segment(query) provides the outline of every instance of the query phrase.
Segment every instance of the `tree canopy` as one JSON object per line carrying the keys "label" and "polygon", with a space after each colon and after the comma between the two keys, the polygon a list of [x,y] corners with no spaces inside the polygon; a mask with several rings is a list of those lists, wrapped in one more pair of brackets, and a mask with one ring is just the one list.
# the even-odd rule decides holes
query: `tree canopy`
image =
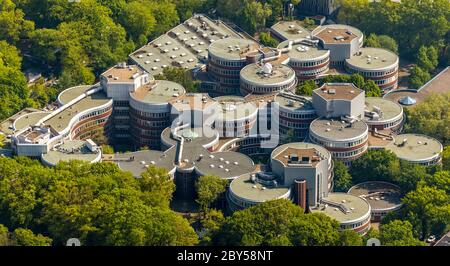
{"label": "tree canopy", "polygon": [[346,192],[351,188],[353,184],[352,180],[352,176],[349,174],[348,167],[343,163],[339,161],[334,161],[334,170],[333,168],[334,174],[334,191],[342,192]]}
{"label": "tree canopy", "polygon": [[368,37],[371,32],[380,35],[387,35],[393,37],[398,43],[400,54],[412,58],[416,55],[421,46],[432,46],[437,47],[442,57],[442,63],[448,66],[448,56],[444,56],[450,45],[448,41],[448,32],[450,28],[450,6],[447,0],[425,0],[421,1],[413,0],[402,0],[401,3],[388,0],[376,1],[354,0],[341,0],[341,7],[338,14],[338,22],[355,26],[362,30]]}
{"label": "tree canopy", "polygon": [[[142,174],[142,178],[134,178],[130,173],[121,171],[116,165],[109,163],[88,164],[83,162],[75,161],[61,163],[53,168],[42,167],[39,162],[24,158],[16,159],[0,159],[0,222],[13,230],[20,228],[27,228],[37,233],[45,233],[53,239],[55,245],[65,244],[68,238],[76,237],[85,245],[195,245],[198,241],[197,236],[187,220],[168,208],[175,186],[165,170],[152,168]],[[20,232],[20,236],[33,241],[28,232]]]}
{"label": "tree canopy", "polygon": [[380,241],[383,246],[423,246],[426,244],[420,241],[413,236],[413,230],[411,223],[404,221],[396,220],[386,224],[381,225],[380,230]]}
{"label": "tree canopy", "polygon": [[155,79],[172,81],[180,84],[185,88],[187,92],[193,93],[198,92],[200,85],[199,81],[193,79],[192,74],[188,71],[182,68],[172,67],[168,67],[163,70],[163,73],[155,76]]}
{"label": "tree canopy", "polygon": [[450,134],[450,92],[445,94],[434,94],[430,95],[421,103],[407,110],[408,119],[405,128],[405,132],[410,132],[428,135],[437,139],[444,145],[448,145],[450,140],[449,138]]}
{"label": "tree canopy", "polygon": [[206,210],[208,208],[218,199],[220,195],[226,191],[226,187],[228,183],[228,181],[217,176],[206,175],[204,176],[200,176],[197,181],[195,185],[196,186],[197,198],[196,202],[199,204],[202,210]]}
{"label": "tree canopy", "polygon": [[212,240],[212,244],[217,245],[230,245],[257,246],[278,245],[289,246],[293,245],[300,246],[323,246],[346,245],[358,245],[361,243],[360,238],[354,231],[344,232],[338,231],[339,223],[325,215],[316,213],[310,214],[305,214],[301,208],[287,200],[281,199],[263,203],[244,210],[235,212],[232,216],[226,218],[219,228],[213,235]]}

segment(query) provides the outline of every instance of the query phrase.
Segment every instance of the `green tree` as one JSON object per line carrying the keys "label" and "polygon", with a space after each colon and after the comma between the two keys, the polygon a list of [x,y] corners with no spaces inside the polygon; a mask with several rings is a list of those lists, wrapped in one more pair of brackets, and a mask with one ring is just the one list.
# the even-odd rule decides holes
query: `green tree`
{"label": "green tree", "polygon": [[[386,35],[394,37],[399,46],[399,50],[402,55],[412,59],[421,46],[435,46],[444,56],[446,44],[446,35],[450,28],[449,16],[450,12],[450,7],[447,0],[424,1],[406,0],[402,0],[401,4],[393,1],[376,1],[354,0],[340,0],[341,7],[337,16],[340,23],[352,25],[367,33],[374,33],[380,35]],[[442,56],[443,60],[446,57]]]}
{"label": "green tree", "polygon": [[391,37],[387,35],[379,35],[378,38],[380,45],[380,47],[391,51],[397,54],[398,54],[398,45],[396,41]]}
{"label": "green tree", "polygon": [[10,244],[10,240],[8,228],[7,229],[4,225],[0,224],[0,247],[5,246],[9,246]]}
{"label": "green tree", "polygon": [[313,90],[317,89],[317,85],[315,81],[313,80],[307,80],[302,82],[297,86],[296,93],[296,94],[301,95],[312,96],[312,94]]}
{"label": "green tree", "polygon": [[370,150],[359,158],[353,162],[350,171],[350,173],[355,183],[359,183],[365,181],[385,181],[392,182],[397,175],[400,171],[400,163],[398,159],[395,154],[390,151],[386,150]]}
{"label": "green tree", "polygon": [[268,32],[261,32],[259,35],[259,39],[262,44],[269,47],[277,47],[279,43],[275,38],[271,37],[270,33]]}
{"label": "green tree", "polygon": [[262,246],[273,245],[290,246],[294,245],[309,246],[357,245],[361,242],[353,233],[341,233],[339,230],[339,223],[325,215],[319,213],[305,214],[303,210],[289,201],[284,199],[280,199],[266,202],[240,211],[234,212],[232,216],[226,218],[220,227],[212,237],[212,244],[217,245]]}
{"label": "green tree", "polygon": [[4,147],[5,143],[4,142],[6,138],[4,134],[2,133],[0,133],[0,149]]}
{"label": "green tree", "polygon": [[27,39],[30,32],[34,30],[34,22],[24,19],[25,15],[23,11],[19,9],[17,9],[15,4],[10,0],[2,0],[0,3],[0,40],[5,40],[12,44],[17,44],[20,40]]}
{"label": "green tree", "polygon": [[174,2],[176,6],[176,9],[178,13],[178,15],[181,21],[184,21],[188,19],[193,16],[194,13],[205,13],[210,10],[210,9],[215,8],[215,1],[213,0],[175,0]]}
{"label": "green tree", "polygon": [[152,6],[149,5],[142,1],[134,1],[126,4],[121,12],[121,24],[126,30],[126,31],[133,39],[138,45],[142,45],[146,44],[148,38],[153,31],[156,25],[156,20],[153,14]]}
{"label": "green tree", "polygon": [[427,172],[426,167],[421,165],[411,163],[406,161],[400,160],[400,167],[401,171],[398,174],[394,175],[392,181],[399,185],[403,192],[408,192],[415,189],[418,183],[426,179],[430,176]]}
{"label": "green tree", "polygon": [[366,84],[364,77],[359,74],[352,74],[350,77],[350,82],[354,84],[357,87],[361,89],[365,89],[364,88]]}
{"label": "green tree", "polygon": [[221,194],[225,192],[228,181],[217,176],[209,175],[201,176],[197,180],[195,185],[198,197],[196,201],[200,206],[203,211],[205,211],[218,199]]}
{"label": "green tree", "polygon": [[338,222],[330,218],[324,214],[318,213],[314,213],[306,215],[304,213],[300,219],[294,219],[291,226],[290,231],[291,235],[290,236],[291,242],[296,246],[331,246],[338,245],[340,234],[338,230],[339,226]]}
{"label": "green tree", "polygon": [[398,45],[394,38],[389,37],[391,36],[383,35],[377,36],[376,34],[372,33],[366,38],[365,42],[365,46],[369,47],[382,48],[389,50],[397,54],[398,54]]}
{"label": "green tree", "polygon": [[386,224],[382,224],[380,227],[380,241],[383,246],[423,246],[426,244],[413,237],[413,230],[411,223],[404,221],[396,220]]}
{"label": "green tree", "polygon": [[449,144],[450,128],[448,125],[450,124],[450,92],[445,94],[437,94],[429,95],[422,103],[418,104],[413,108],[407,110],[408,120],[405,126],[405,131],[428,135],[437,139],[445,146]]}
{"label": "green tree", "polygon": [[203,245],[207,245],[211,243],[212,237],[219,230],[223,223],[225,219],[223,214],[220,210],[212,209],[208,209],[201,220],[201,223],[202,229],[204,233],[202,239],[202,243]]}
{"label": "green tree", "polygon": [[351,230],[345,230],[340,232],[339,239],[338,241],[340,245],[345,246],[362,246],[363,244],[363,238],[356,233],[355,231]]}
{"label": "green tree", "polygon": [[13,230],[15,231],[12,234],[12,240],[14,244],[14,245],[23,246],[51,246],[52,244],[52,239],[51,239],[40,234],[35,235],[31,230],[18,228],[20,229]]}
{"label": "green tree", "polygon": [[4,41],[0,41],[0,117],[0,121],[8,117],[26,107],[35,107],[35,103],[29,98],[30,93],[25,76],[20,70],[22,61],[22,59],[19,55],[19,51],[14,46],[10,45]]}
{"label": "green tree", "polygon": [[150,6],[153,11],[151,11],[157,23],[156,24],[152,32],[151,37],[156,37],[161,35],[166,32],[180,22],[174,1],[164,0],[155,1],[147,0],[142,0],[143,4]]}
{"label": "green tree", "polygon": [[115,152],[113,147],[109,145],[102,145],[101,147],[103,154],[114,154]]}
{"label": "green tree", "polygon": [[141,176],[139,180],[139,185],[142,192],[144,193],[145,197],[144,199],[146,203],[152,206],[156,206],[169,207],[170,202],[172,198],[172,195],[175,190],[175,185],[172,178],[169,174],[166,169],[150,166]]}
{"label": "green tree", "polygon": [[[76,161],[62,162],[52,169],[42,166],[39,161],[19,157],[15,159],[0,158],[0,222],[11,228],[28,228],[37,234],[45,234],[52,238],[55,245],[64,244],[68,236],[77,237],[85,245],[196,245],[199,239],[187,220],[169,209],[169,205],[175,185],[166,171],[150,167],[140,178],[135,178],[128,172],[121,171],[117,165],[105,162],[92,164]],[[24,240],[29,239],[26,231]]]}
{"label": "green tree", "polygon": [[172,67],[168,67],[164,69],[162,74],[155,76],[155,79],[172,81],[180,84],[185,88],[187,92],[189,92],[193,93],[198,92],[200,84],[200,82],[196,80],[194,81],[192,76],[190,72],[182,68]]}
{"label": "green tree", "polygon": [[406,214],[406,218],[413,226],[415,234],[424,240],[428,235],[432,233],[440,236],[450,225],[450,197],[447,192],[438,188],[427,186],[423,184],[419,184],[416,190],[409,192],[402,200],[405,205],[404,210]]}
{"label": "green tree", "polygon": [[410,70],[409,84],[412,89],[418,89],[424,85],[427,81],[431,79],[431,75],[425,70],[419,67],[420,66],[415,66]]}
{"label": "green tree", "polygon": [[450,194],[450,172],[448,171],[438,171],[433,174],[434,175],[429,175],[423,180],[426,184],[428,186],[443,190]]}
{"label": "green tree", "polygon": [[421,46],[418,52],[417,59],[417,65],[422,69],[429,72],[433,71],[437,66],[439,62],[438,59],[438,53],[436,49],[432,46],[429,47]]}
{"label": "green tree", "polygon": [[450,171],[450,146],[445,146],[445,147],[442,153],[442,162],[443,170],[445,170]]}
{"label": "green tree", "polygon": [[367,80],[362,88],[365,92],[365,96],[368,97],[381,97],[382,93],[380,87],[372,80]]}
{"label": "green tree", "polygon": [[350,189],[353,184],[351,175],[349,173],[347,166],[345,166],[342,162],[338,161],[334,161],[334,191],[342,192],[346,192]]}
{"label": "green tree", "polygon": [[213,237],[211,242],[215,245],[268,245],[273,239],[283,235],[289,237],[290,227],[294,220],[303,216],[303,210],[287,200],[273,200],[236,212],[225,220],[218,232]]}
{"label": "green tree", "polygon": [[254,34],[254,33],[262,28],[266,25],[266,21],[270,16],[272,14],[272,10],[270,5],[261,3],[261,2],[249,0],[244,2],[244,7],[242,11],[241,24],[245,30],[247,30],[250,34]]}

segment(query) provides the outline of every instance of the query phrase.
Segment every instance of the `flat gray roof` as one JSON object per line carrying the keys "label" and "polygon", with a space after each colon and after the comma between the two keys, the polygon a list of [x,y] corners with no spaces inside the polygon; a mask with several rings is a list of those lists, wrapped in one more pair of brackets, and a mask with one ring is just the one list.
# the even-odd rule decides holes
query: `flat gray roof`
{"label": "flat gray roof", "polygon": [[[241,153],[233,152],[211,152],[203,146],[213,144],[216,140],[217,136],[217,131],[202,133],[202,128],[186,128],[179,131],[178,135],[182,136],[185,140],[183,146],[180,165],[175,164],[177,154],[180,149],[180,142],[171,137],[171,128],[166,128],[161,135],[162,139],[173,146],[164,152],[160,151],[144,151],[122,154],[116,154],[110,159],[118,164],[121,169],[132,172],[134,176],[138,176],[146,170],[146,165],[152,165],[164,168],[170,171],[176,167],[182,169],[191,169],[195,168],[201,173],[205,175],[209,174],[218,176],[222,178],[234,178],[244,174],[254,172],[256,167],[251,159],[247,156]],[[216,133],[210,137],[209,133]]]}
{"label": "flat gray roof", "polygon": [[[33,121],[39,121],[40,117],[36,119],[36,117],[34,113],[37,113],[44,112],[37,109],[31,108],[26,108],[6,119],[0,123],[0,132],[2,132],[6,135],[11,135],[15,132],[13,131],[22,129],[27,126],[33,124]],[[12,128],[13,124],[22,116],[24,116],[25,117],[20,120],[25,119],[23,123],[17,124],[15,130],[13,129]],[[25,115],[29,115],[30,121],[25,121],[28,120]]]}
{"label": "flat gray roof", "polygon": [[322,159],[328,159],[331,157],[331,153],[326,149],[322,146],[311,143],[305,142],[293,142],[295,143],[290,143],[282,145],[273,150],[271,154],[271,158],[273,159],[277,159],[283,162],[283,158],[279,158],[279,156],[287,150],[291,150],[292,151],[296,150],[298,151],[293,153],[301,154],[302,150],[306,150],[305,151],[313,149],[317,152]]}
{"label": "flat gray roof", "polygon": [[169,66],[182,67],[186,69],[193,69],[203,64],[207,59],[209,45],[215,41],[228,37],[243,38],[223,23],[219,21],[213,21],[202,15],[196,15],[183,23],[178,25],[164,34],[160,36],[148,44],[142,47],[131,54],[130,58],[140,66],[152,75],[162,74],[164,68]]}
{"label": "flat gray roof", "polygon": [[[330,53],[330,51],[328,50],[321,49],[318,47],[308,45],[299,43],[300,44],[296,44],[292,45],[292,49],[288,52],[289,57],[294,60],[297,61],[305,61],[310,60],[324,56]],[[283,42],[279,44],[278,48],[280,49],[289,47],[289,40]]]}
{"label": "flat gray roof", "polygon": [[286,40],[294,40],[302,38],[307,38],[305,37],[310,36],[311,32],[303,27],[301,26],[301,22],[297,21],[280,21],[272,26],[271,29],[277,33],[281,36]]}
{"label": "flat gray roof", "polygon": [[385,182],[377,181],[371,181],[358,184],[352,187],[348,192],[350,194],[355,196],[362,197],[369,202],[370,206],[372,207],[372,211],[376,210],[379,211],[392,209],[400,207],[402,205],[401,196],[401,192],[399,187],[393,184]]}
{"label": "flat gray roof", "polygon": [[222,96],[214,99],[219,103],[216,108],[217,115],[220,120],[225,121],[229,121],[244,118],[256,113],[258,111],[258,107],[254,103],[245,101],[245,98],[237,96]]}
{"label": "flat gray roof", "polygon": [[55,165],[62,161],[79,160],[89,162],[93,162],[97,159],[100,159],[100,151],[96,152],[92,152],[86,145],[87,141],[75,140],[69,140],[64,142],[64,143],[53,150],[53,149],[42,155],[42,159],[46,162],[52,165]]}
{"label": "flat gray roof", "polygon": [[135,92],[131,93],[131,97],[138,101],[146,103],[166,103],[170,100],[174,98],[185,94],[185,90],[183,86],[177,83],[171,81],[163,80],[156,80],[155,82],[139,87]]}
{"label": "flat gray roof", "polygon": [[314,93],[320,96],[326,100],[351,100],[355,98],[361,94],[362,93],[364,93],[364,91],[358,88],[352,83],[325,83],[319,88],[314,90]]}
{"label": "flat gray roof", "polygon": [[336,206],[329,204],[326,208],[323,202],[317,207],[311,209],[312,212],[323,213],[341,223],[349,222],[355,220],[360,219],[369,213],[370,209],[370,205],[367,201],[359,197],[352,195],[344,193],[329,193],[327,197],[323,198],[326,202],[333,202],[344,206],[349,210],[348,214]]}
{"label": "flat gray roof", "polygon": [[120,168],[125,171],[131,172],[133,176],[138,177],[147,170],[147,166],[154,166],[165,169],[169,172],[175,168],[174,162],[175,152],[176,148],[172,148],[165,152],[153,150],[140,151],[136,152],[119,154],[119,153],[112,155],[106,155],[113,157],[102,160],[105,161],[111,161],[117,163]]}
{"label": "flat gray roof", "polygon": [[312,104],[312,101],[311,97],[307,97],[296,95],[292,93],[283,92],[277,95],[276,95],[274,100],[281,106],[289,109],[296,112],[309,111],[315,111],[315,110]]}
{"label": "flat gray roof", "polygon": [[346,58],[346,62],[351,65],[363,69],[381,69],[391,67],[395,64],[398,64],[399,59],[396,54],[388,50],[380,48],[365,47],[360,50],[361,54],[354,55],[347,59]]}
{"label": "flat gray roof", "polygon": [[[274,200],[281,198],[290,192],[290,188],[285,186],[280,185],[276,187],[268,186],[264,186],[260,183],[251,181],[251,174],[246,174],[239,177],[232,181],[230,185],[230,189],[232,193],[239,197],[255,203],[262,203],[267,201]],[[265,189],[262,188],[265,187]]]}
{"label": "flat gray roof", "polygon": [[375,121],[373,122],[380,121],[384,121],[392,119],[397,117],[403,114],[403,109],[401,105],[390,100],[377,97],[366,97],[365,100],[366,110],[370,111],[374,111],[374,107],[380,108],[381,112],[380,119],[378,120],[373,120],[369,117],[366,116],[362,119],[367,122]]}
{"label": "flat gray roof", "polygon": [[108,80],[108,83],[133,83],[136,78],[141,76],[145,74],[144,70],[137,66],[136,65],[118,64],[107,70],[101,75]]}
{"label": "flat gray roof", "polygon": [[242,69],[240,74],[242,78],[248,81],[256,84],[267,85],[273,85],[287,81],[295,78],[295,71],[291,68],[282,64],[272,65],[273,69],[271,74],[265,76],[262,72],[262,66],[256,63],[248,65]]}
{"label": "flat gray roof", "polygon": [[450,230],[449,232],[436,242],[435,246],[450,246]]}
{"label": "flat gray roof", "polygon": [[253,52],[257,52],[260,47],[260,45],[253,40],[238,38],[227,38],[223,39],[213,42],[209,47],[209,53],[222,58],[229,60],[229,61],[234,60],[245,60],[247,54]]}
{"label": "flat gray roof", "polygon": [[[363,37],[363,35],[362,31],[352,26],[343,24],[330,24],[328,25],[324,25],[317,28],[313,30],[312,34],[316,36],[316,35],[321,33],[321,36],[333,42],[335,42],[334,37],[338,35],[342,35],[342,32],[349,32],[357,38],[359,38]],[[332,32],[327,32],[330,31]]]}
{"label": "flat gray roof", "polygon": [[66,128],[69,124],[70,120],[79,113],[88,109],[100,106],[112,101],[112,100],[105,95],[103,91],[100,91],[86,97],[72,105],[56,115],[45,121],[44,120],[44,124],[51,127],[55,132],[60,132]]}
{"label": "flat gray roof", "polygon": [[343,123],[342,121],[333,119],[326,119],[320,118],[313,121],[310,126],[310,130],[316,135],[320,136],[324,138],[337,141],[342,140],[352,139],[360,136],[368,132],[368,127],[366,123],[362,121],[358,121],[354,122],[350,127],[350,124],[346,122]]}
{"label": "flat gray roof", "polygon": [[19,131],[29,126],[35,125],[39,120],[50,114],[50,112],[38,111],[37,112],[31,113],[21,117],[16,120],[15,120],[14,124],[16,132],[17,131]]}
{"label": "flat gray roof", "polygon": [[[437,140],[433,138],[424,135],[416,134],[402,134],[394,137],[394,142],[389,143],[386,147],[386,149],[390,150],[396,154],[400,158],[409,161],[416,161],[425,160],[436,156],[442,152],[443,148],[442,144]],[[403,145],[400,144],[406,139],[406,143]]]}
{"label": "flat gray roof", "polygon": [[70,88],[67,89],[61,92],[58,97],[59,100],[62,105],[66,104],[73,100],[77,97],[89,90],[94,86],[90,85],[81,85],[83,86],[78,86]]}

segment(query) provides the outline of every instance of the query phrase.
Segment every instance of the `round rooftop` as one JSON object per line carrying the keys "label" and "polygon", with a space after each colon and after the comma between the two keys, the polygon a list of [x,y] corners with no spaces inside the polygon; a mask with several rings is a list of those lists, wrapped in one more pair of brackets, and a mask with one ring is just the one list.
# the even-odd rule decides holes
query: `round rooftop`
{"label": "round rooftop", "polygon": [[403,134],[395,136],[395,137],[393,142],[389,143],[386,147],[386,149],[390,150],[398,156],[401,159],[408,161],[417,163],[430,161],[439,156],[439,154],[443,151],[443,147],[441,143],[437,140],[431,137],[423,135],[417,134]]}
{"label": "round rooftop", "polygon": [[83,85],[81,86],[77,86],[69,88],[61,92],[58,96],[58,100],[61,105],[67,104],[68,103],[87,91],[93,88],[93,86],[91,85]]}
{"label": "round rooftop", "polygon": [[[319,213],[323,213],[341,223],[349,223],[364,219],[369,216],[370,216],[371,208],[367,201],[359,197],[350,194],[342,193],[329,193],[327,197],[323,198],[323,201],[318,207],[311,210],[313,212]],[[323,202],[327,202],[325,205]]]}
{"label": "round rooftop", "polygon": [[76,140],[72,140],[70,141],[66,141],[61,145],[53,149],[48,151],[46,154],[42,154],[42,159],[45,164],[53,166],[58,164],[61,161],[79,160],[84,161],[91,163],[101,161],[101,152],[99,151],[94,152],[89,149],[86,141]]}
{"label": "round rooftop", "polygon": [[149,84],[139,87],[135,92],[131,93],[131,97],[135,100],[140,102],[149,103],[154,103],[159,104],[166,103],[170,100],[185,94],[185,90],[183,86],[177,83],[171,81],[163,80],[156,80],[154,84]]}
{"label": "round rooftop", "polygon": [[390,100],[385,99],[376,97],[366,97],[365,100],[366,110],[376,112],[378,108],[381,112],[379,120],[374,120],[366,116],[364,117],[364,121],[368,123],[372,121],[376,122],[393,120],[398,118],[403,115],[403,109],[401,105]]}
{"label": "round rooftop", "polygon": [[360,69],[375,70],[381,70],[391,68],[398,65],[399,60],[398,56],[394,53],[386,49],[369,47],[365,47],[360,49],[360,54],[354,55],[347,59],[346,60],[348,66]]}
{"label": "round rooftop", "polygon": [[290,195],[290,188],[281,185],[277,186],[264,186],[257,182],[253,182],[251,179],[252,174],[245,174],[233,180],[230,185],[230,192],[233,196],[241,199],[247,201],[251,202],[255,204],[262,203],[267,201],[274,200],[282,198],[288,198]]}
{"label": "round rooftop", "polygon": [[[288,53],[288,57],[289,56],[291,61],[306,61],[317,60],[329,56],[330,52],[329,50],[320,49],[316,47],[310,46],[303,44],[294,44],[293,43],[292,48]],[[290,41],[289,40],[283,42],[279,44],[278,49],[287,48],[289,45]]]}
{"label": "round rooftop", "polygon": [[345,141],[360,138],[368,134],[368,127],[366,123],[362,121],[356,121],[352,124],[338,120],[318,118],[311,123],[310,128],[310,132],[319,137],[330,140],[339,141]]}
{"label": "round rooftop", "polygon": [[221,39],[214,42],[210,45],[208,50],[210,54],[214,55],[214,56],[222,58],[228,61],[232,61],[245,60],[246,58],[246,54],[253,51],[257,51],[260,47],[255,41],[247,39],[237,38],[224,38],[226,39]]}
{"label": "round rooftop", "polygon": [[[295,79],[295,71],[291,68],[285,65],[280,64],[274,65],[270,68],[264,66],[270,66],[266,64],[263,66],[259,64],[255,63],[245,66],[241,71],[240,75],[242,80],[244,80],[248,83],[259,86],[264,87],[277,86],[287,84]],[[267,70],[266,72],[263,70]]]}
{"label": "round rooftop", "polygon": [[274,101],[279,104],[279,106],[289,109],[292,111],[297,112],[309,111],[310,112],[315,112],[315,110],[312,104],[312,100],[311,97],[308,97],[300,96],[290,93],[281,93],[277,95],[276,94]]}
{"label": "round rooftop", "polygon": [[385,211],[399,209],[402,205],[401,196],[401,192],[399,187],[393,184],[385,182],[377,181],[371,181],[358,184],[352,187],[347,193],[355,196],[364,198],[370,205],[373,211]]}
{"label": "round rooftop", "polygon": [[223,121],[228,120],[236,120],[248,117],[257,114],[258,109],[256,105],[252,102],[247,102],[244,97],[236,96],[222,96],[214,99],[219,103],[216,108],[217,113],[217,118]]}
{"label": "round rooftop", "polygon": [[419,93],[415,90],[394,90],[384,95],[383,98],[391,100],[400,104],[405,107],[409,107],[421,102],[426,98],[426,94],[423,94]]}
{"label": "round rooftop", "polygon": [[[251,158],[244,154],[237,152],[228,151],[226,152],[216,152],[208,154],[205,152],[203,158],[195,163],[196,170],[202,175],[215,175],[225,179],[232,179],[242,175],[254,172],[257,168]],[[195,153],[195,149],[193,152]]]}
{"label": "round rooftop", "polygon": [[32,112],[34,113],[25,114],[16,119],[13,124],[14,128],[15,131],[19,131],[27,127],[35,124],[41,119],[50,114],[49,112]]}

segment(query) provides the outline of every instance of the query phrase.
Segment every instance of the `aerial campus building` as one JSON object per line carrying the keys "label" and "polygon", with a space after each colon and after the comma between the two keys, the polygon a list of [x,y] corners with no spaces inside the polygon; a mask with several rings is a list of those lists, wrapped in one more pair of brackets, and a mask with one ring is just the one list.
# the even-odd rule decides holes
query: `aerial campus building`
{"label": "aerial campus building", "polygon": [[402,195],[399,187],[393,184],[385,182],[377,181],[370,181],[354,185],[347,193],[364,199],[368,202],[371,207],[371,221],[378,222],[382,220],[388,213],[396,211],[400,209],[403,204],[401,200]]}
{"label": "aerial campus building", "polygon": [[350,74],[358,73],[367,79],[373,80],[382,90],[385,93],[397,88],[399,59],[397,55],[385,49],[367,47],[363,47],[364,34],[361,31],[351,26],[336,24],[319,26],[311,31],[305,28],[297,21],[286,22],[282,21],[271,27],[271,34],[282,41],[278,48],[291,48],[287,54],[289,57],[289,65],[295,70],[299,80],[312,79],[323,77],[332,73],[330,68],[335,68]]}
{"label": "aerial campus building", "polygon": [[[403,125],[404,117],[402,106],[387,99],[366,97],[364,91],[351,84],[326,84],[314,91],[312,97],[296,95],[295,90],[298,80],[322,77],[333,66],[349,67],[354,57],[365,55],[362,46],[362,33],[352,27],[341,25],[324,26],[312,32],[284,23],[276,24],[273,29],[286,40],[277,48],[265,47],[233,30],[220,21],[213,21],[203,15],[196,15],[130,55],[131,64],[121,63],[108,69],[101,75],[96,85],[71,87],[60,94],[55,108],[42,110],[25,110],[0,123],[0,131],[8,136],[14,154],[39,158],[45,165],[54,166],[59,162],[76,159],[90,162],[109,161],[138,177],[151,166],[163,168],[174,178],[177,198],[192,199],[195,195],[195,181],[199,176],[211,174],[230,181],[227,194],[228,210],[233,211],[278,198],[290,199],[307,211],[324,213],[340,221],[342,229],[352,229],[363,234],[370,228],[371,211],[379,209],[370,204],[371,200],[345,194],[333,193],[333,159],[349,165],[371,148],[383,148],[391,150],[400,158],[415,163],[430,165],[440,163],[441,144],[425,136],[397,136]],[[168,66],[181,67],[192,71],[194,77],[202,82],[201,93],[189,93],[181,84],[156,78]],[[145,146],[151,149],[128,153],[105,155],[93,140],[101,136],[115,144],[127,144],[137,150]],[[366,63],[372,70],[389,61],[387,56],[373,52],[375,63]],[[269,156],[267,167],[258,166],[250,156]]]}

